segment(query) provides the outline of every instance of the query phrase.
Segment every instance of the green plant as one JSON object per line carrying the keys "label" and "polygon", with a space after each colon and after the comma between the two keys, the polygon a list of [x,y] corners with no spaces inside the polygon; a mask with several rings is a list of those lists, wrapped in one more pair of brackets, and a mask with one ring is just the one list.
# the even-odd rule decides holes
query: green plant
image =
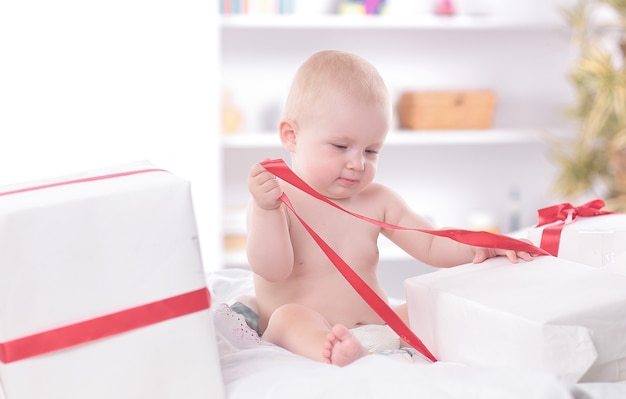
{"label": "green plant", "polygon": [[608,209],[626,211],[626,70],[625,66],[626,42],[626,0],[579,0],[573,7],[562,10],[573,31],[575,41],[579,50],[579,56],[569,76],[575,91],[577,101],[566,114],[578,122],[578,135],[570,141],[556,140],[552,142],[553,158],[559,169],[555,186],[556,192],[569,198],[593,194],[606,200]]}

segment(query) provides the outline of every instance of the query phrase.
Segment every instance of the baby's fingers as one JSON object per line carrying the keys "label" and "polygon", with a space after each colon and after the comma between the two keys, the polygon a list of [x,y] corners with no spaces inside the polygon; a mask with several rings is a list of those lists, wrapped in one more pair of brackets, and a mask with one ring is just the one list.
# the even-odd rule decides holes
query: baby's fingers
{"label": "baby's fingers", "polygon": [[518,263],[518,256],[515,250],[507,250],[505,251],[505,255],[509,260],[510,262],[515,264]]}
{"label": "baby's fingers", "polygon": [[532,261],[533,259],[532,255],[529,253],[524,251],[520,251],[517,253],[517,257],[522,259],[525,261]]}
{"label": "baby's fingers", "polygon": [[249,174],[250,177],[255,177],[265,173],[269,173],[264,167],[261,163],[254,163],[250,169]]}
{"label": "baby's fingers", "polygon": [[505,254],[511,263],[518,263],[519,259],[521,259],[525,261],[532,261],[533,259],[531,255],[528,252],[522,251],[517,252],[513,250],[506,250]]}

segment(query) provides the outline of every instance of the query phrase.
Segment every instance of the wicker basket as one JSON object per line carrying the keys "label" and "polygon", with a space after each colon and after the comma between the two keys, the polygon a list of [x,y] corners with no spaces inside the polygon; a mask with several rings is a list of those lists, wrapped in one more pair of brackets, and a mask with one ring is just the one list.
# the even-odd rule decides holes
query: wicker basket
{"label": "wicker basket", "polygon": [[487,90],[481,91],[440,91],[418,92],[407,92],[402,94],[398,103],[398,111],[401,129],[429,130],[448,129],[486,129],[492,126],[493,117],[496,101],[495,93]]}

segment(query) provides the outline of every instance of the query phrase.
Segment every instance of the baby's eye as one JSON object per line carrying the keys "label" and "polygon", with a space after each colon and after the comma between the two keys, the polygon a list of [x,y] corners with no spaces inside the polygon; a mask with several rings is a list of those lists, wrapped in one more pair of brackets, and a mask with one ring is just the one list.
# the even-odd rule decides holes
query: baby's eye
{"label": "baby's eye", "polygon": [[365,151],[367,154],[374,155],[378,154],[378,151],[376,150],[369,149]]}
{"label": "baby's eye", "polygon": [[335,148],[340,149],[347,149],[347,146],[346,145],[338,144],[332,144]]}

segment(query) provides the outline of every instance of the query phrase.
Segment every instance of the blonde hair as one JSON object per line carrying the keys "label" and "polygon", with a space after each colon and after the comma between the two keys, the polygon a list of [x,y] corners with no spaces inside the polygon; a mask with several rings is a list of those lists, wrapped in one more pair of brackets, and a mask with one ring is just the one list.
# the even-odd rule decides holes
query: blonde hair
{"label": "blonde hair", "polygon": [[320,104],[325,101],[331,94],[339,94],[350,100],[358,101],[369,104],[379,104],[387,109],[388,116],[391,111],[390,96],[384,81],[375,67],[369,62],[363,58],[350,53],[333,50],[326,50],[315,53],[304,62],[296,72],[285,106],[284,117],[298,122],[310,116],[315,117]]}

